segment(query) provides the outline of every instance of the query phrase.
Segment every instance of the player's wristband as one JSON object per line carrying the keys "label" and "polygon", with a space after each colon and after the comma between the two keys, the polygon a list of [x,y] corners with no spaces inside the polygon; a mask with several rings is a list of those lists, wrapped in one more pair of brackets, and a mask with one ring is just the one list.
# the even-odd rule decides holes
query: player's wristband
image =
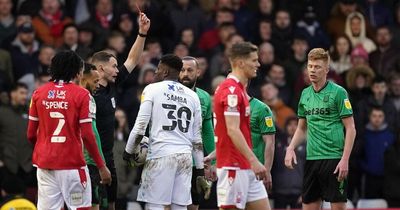
{"label": "player's wristband", "polygon": [[147,37],[147,34],[143,34],[139,32],[138,35],[141,37]]}

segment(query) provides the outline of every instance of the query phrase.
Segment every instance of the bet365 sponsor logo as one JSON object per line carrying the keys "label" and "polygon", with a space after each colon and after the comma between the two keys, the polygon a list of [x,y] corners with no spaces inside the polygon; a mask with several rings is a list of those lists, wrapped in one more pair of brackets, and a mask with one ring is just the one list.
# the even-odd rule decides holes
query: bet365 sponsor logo
{"label": "bet365 sponsor logo", "polygon": [[312,108],[314,109],[307,110],[305,111],[305,115],[329,115],[330,113],[330,109],[328,108]]}

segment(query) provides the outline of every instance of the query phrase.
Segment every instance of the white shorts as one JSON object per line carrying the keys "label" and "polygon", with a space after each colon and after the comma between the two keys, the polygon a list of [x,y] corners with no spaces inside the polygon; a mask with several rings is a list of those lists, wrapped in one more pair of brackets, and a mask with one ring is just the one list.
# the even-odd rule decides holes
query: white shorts
{"label": "white shorts", "polygon": [[59,170],[55,170],[37,169],[38,191],[38,209],[55,210],[59,210],[63,207],[65,202],[70,210],[75,210],[79,208],[91,207],[91,185],[90,178],[87,166],[81,169]]}
{"label": "white shorts", "polygon": [[174,204],[186,206],[192,204],[190,191],[191,187],[192,167],[192,155],[189,153],[180,153],[158,158],[147,160],[142,173],[140,186],[137,199],[139,201],[155,204],[166,205]]}
{"label": "white shorts", "polygon": [[262,181],[257,180],[255,175],[252,170],[242,170],[238,169],[234,170],[222,169],[217,169],[217,175],[218,179],[217,186],[217,195],[218,207],[223,208],[232,208],[245,209],[246,203],[254,201],[263,199],[268,197],[267,193]]}

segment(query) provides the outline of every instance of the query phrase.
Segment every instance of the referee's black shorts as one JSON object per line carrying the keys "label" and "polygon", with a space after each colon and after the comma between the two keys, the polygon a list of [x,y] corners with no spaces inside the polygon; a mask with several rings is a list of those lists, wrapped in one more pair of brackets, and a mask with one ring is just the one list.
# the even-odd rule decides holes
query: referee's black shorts
{"label": "referee's black shorts", "polygon": [[303,203],[308,204],[319,200],[320,199],[330,202],[334,203],[339,202],[347,202],[347,179],[341,182],[340,183],[337,179],[338,174],[333,174],[338,163],[339,163],[340,159],[326,159],[324,160],[306,160],[304,171],[303,185],[302,196]]}
{"label": "referee's black shorts", "polygon": [[195,205],[199,205],[203,200],[204,199],[201,194],[198,193],[196,189],[196,179],[198,175],[196,173],[195,167],[192,167],[192,173],[191,188],[191,192],[192,204]]}

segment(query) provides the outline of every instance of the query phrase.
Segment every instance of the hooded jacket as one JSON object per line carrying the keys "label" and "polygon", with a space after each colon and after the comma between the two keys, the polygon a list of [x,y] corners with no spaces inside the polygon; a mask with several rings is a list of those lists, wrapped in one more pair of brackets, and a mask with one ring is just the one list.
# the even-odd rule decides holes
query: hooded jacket
{"label": "hooded jacket", "polygon": [[[376,50],[376,46],[374,42],[366,36],[366,24],[364,16],[360,13],[358,12],[354,12],[347,16],[347,17],[345,25],[345,33],[350,39],[353,47],[357,47],[356,46],[361,44],[368,53],[370,53]],[[350,24],[351,20],[355,16],[359,17],[361,20],[361,28],[360,35],[358,36],[354,36],[351,30]]]}

